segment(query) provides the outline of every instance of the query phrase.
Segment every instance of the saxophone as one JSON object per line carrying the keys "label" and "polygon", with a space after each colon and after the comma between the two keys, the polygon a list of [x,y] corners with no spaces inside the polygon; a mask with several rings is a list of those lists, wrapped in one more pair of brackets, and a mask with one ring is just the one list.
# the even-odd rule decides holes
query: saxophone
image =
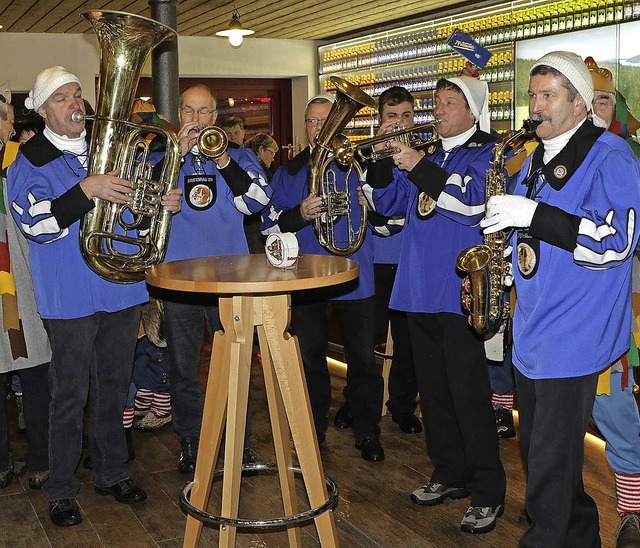
{"label": "saxophone", "polygon": [[[504,282],[507,266],[503,256],[510,238],[503,230],[490,234],[485,234],[483,244],[470,246],[459,254],[456,261],[457,268],[467,274],[462,283],[461,296],[463,308],[470,312],[469,322],[477,333],[485,337],[497,332],[508,314],[508,302],[505,298],[505,286]],[[506,179],[504,171],[506,153],[510,147],[516,151],[526,141],[532,138],[532,134],[541,121],[524,120],[522,128],[511,133],[497,143],[493,150],[492,167],[486,173],[486,186],[485,203],[493,196],[506,194]]]}

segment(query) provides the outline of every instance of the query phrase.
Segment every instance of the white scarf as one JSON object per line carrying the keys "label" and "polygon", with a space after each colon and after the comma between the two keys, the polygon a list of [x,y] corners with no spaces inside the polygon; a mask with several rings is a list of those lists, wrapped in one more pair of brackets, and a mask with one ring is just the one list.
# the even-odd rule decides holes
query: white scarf
{"label": "white scarf", "polygon": [[63,152],[68,152],[77,156],[86,169],[88,165],[88,146],[85,139],[86,134],[86,130],[83,130],[80,136],[76,138],[72,138],[54,133],[47,125],[43,132],[46,138],[59,150]]}
{"label": "white scarf", "polygon": [[584,123],[586,119],[585,117],[576,127],[554,138],[542,141],[544,148],[543,162],[545,165],[555,157],[566,145],[570,139]]}

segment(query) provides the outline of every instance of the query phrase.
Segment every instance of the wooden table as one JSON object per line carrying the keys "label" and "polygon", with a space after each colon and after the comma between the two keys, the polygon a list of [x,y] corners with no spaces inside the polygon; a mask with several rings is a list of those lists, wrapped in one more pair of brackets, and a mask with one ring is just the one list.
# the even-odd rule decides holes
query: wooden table
{"label": "wooden table", "polygon": [[[263,254],[210,257],[162,263],[149,269],[145,277],[150,285],[169,290],[219,294],[220,320],[224,330],[215,333],[209,371],[198,454],[189,504],[205,511],[208,501],[226,419],[226,434],[221,516],[233,519],[238,517],[242,461],[254,328],[258,334],[279,476],[285,513],[289,516],[297,514],[297,506],[289,438],[290,429],[311,507],[319,507],[327,501],[328,491],[312,420],[312,414],[297,339],[288,334],[292,291],[332,286],[355,279],[358,275],[358,263],[341,257],[314,255],[301,256],[296,270],[282,270],[269,265]],[[314,519],[322,546],[339,546],[332,512],[323,512]],[[203,523],[188,514],[183,546],[196,546],[200,538]],[[237,526],[220,525],[220,546],[235,546]],[[289,527],[288,536],[291,546],[301,546],[300,528]]]}

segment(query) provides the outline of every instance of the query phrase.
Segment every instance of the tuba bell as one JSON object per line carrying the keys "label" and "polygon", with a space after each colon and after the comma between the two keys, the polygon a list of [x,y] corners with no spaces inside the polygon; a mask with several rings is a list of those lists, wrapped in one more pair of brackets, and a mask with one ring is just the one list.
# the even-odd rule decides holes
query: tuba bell
{"label": "tuba bell", "polygon": [[[118,11],[89,11],[82,14],[96,32],[101,49],[100,80],[95,116],[85,118],[94,120],[91,139],[88,175],[103,174],[119,168],[121,177],[130,181],[133,187],[131,201],[127,204],[116,204],[103,199],[94,198],[95,207],[83,217],[80,230],[80,246],[83,257],[92,270],[104,278],[117,283],[132,283],[142,280],[146,269],[163,260],[166,250],[172,213],[161,205],[161,197],[177,186],[180,161],[180,145],[174,132],[155,124],[133,124],[129,119],[141,71],[150,51],[161,42],[176,35],[174,30],[151,19]],[[163,136],[166,148],[164,164],[158,182],[152,179],[149,157],[149,144],[144,138],[149,132]],[[82,117],[82,113],[74,113],[74,121]]]}
{"label": "tuba bell", "polygon": [[[359,223],[352,222],[351,207],[351,200],[348,184],[351,169],[355,169],[359,177],[362,178],[362,170],[357,162],[352,162],[346,175],[344,191],[339,189],[336,174],[329,168],[329,164],[335,159],[333,141],[355,114],[359,110],[365,106],[376,108],[376,102],[358,87],[336,76],[332,76],[331,80],[337,89],[337,97],[320,132],[315,141],[309,162],[309,169],[307,179],[309,194],[320,196],[322,200],[323,215],[312,222],[320,245],[336,256],[349,256],[359,249],[365,238],[367,222],[367,207],[362,205]],[[339,240],[335,232],[335,223],[344,216],[348,225],[346,240]]]}

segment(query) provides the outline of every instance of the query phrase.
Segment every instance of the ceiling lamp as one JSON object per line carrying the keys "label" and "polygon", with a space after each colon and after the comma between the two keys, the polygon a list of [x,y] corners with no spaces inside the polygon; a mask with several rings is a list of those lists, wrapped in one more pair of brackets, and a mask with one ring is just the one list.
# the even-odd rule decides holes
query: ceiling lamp
{"label": "ceiling lamp", "polygon": [[226,30],[216,32],[216,36],[228,37],[230,44],[235,47],[239,47],[242,43],[244,37],[255,33],[255,31],[244,28],[239,19],[239,14],[237,9],[234,5],[232,17]]}

